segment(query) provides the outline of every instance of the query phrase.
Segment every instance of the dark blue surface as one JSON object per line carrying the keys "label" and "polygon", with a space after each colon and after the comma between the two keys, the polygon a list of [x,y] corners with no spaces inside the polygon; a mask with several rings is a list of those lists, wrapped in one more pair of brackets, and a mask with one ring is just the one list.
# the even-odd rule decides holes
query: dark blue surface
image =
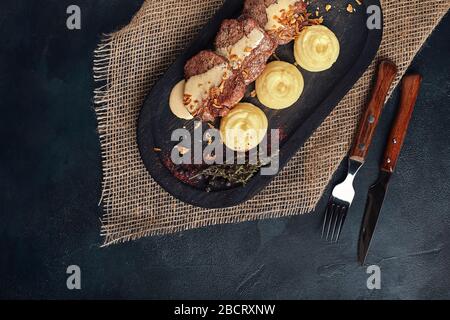
{"label": "dark blue surface", "polygon": [[[357,239],[368,185],[377,177],[377,167],[398,101],[398,91],[390,100],[383,115],[368,162],[356,181],[358,193],[338,245],[328,245],[319,240],[319,231],[327,192],[316,214],[280,219],[211,227],[168,236],[150,238],[102,249],[99,234],[101,211],[97,204],[100,197],[101,173],[100,151],[92,100],[92,54],[101,35],[119,28],[127,23],[143,1],[106,0],[84,1],[48,0],[38,2],[19,0],[0,3],[0,111],[0,298],[289,298],[293,299],[306,298],[450,298],[450,227],[450,118],[449,43],[450,19],[446,17],[410,67],[424,76],[423,87],[399,163],[391,184],[367,261],[381,266],[382,290],[369,291],[366,286],[367,271],[356,263]],[[66,9],[69,4],[78,4],[82,11],[82,30],[69,32],[66,27]],[[66,287],[66,267],[72,264],[80,265],[82,273],[82,290],[69,291]],[[342,179],[342,168],[335,176]]]}

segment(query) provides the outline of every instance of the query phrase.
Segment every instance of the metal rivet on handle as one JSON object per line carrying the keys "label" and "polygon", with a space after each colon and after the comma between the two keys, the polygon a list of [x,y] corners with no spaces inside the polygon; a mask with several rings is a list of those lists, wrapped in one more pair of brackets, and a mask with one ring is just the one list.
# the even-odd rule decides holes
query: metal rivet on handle
{"label": "metal rivet on handle", "polygon": [[359,144],[358,148],[361,150],[365,150],[366,146],[364,143],[360,143],[362,144]]}
{"label": "metal rivet on handle", "polygon": [[393,138],[392,142],[394,143],[392,144],[397,144],[397,139],[395,138]]}
{"label": "metal rivet on handle", "polygon": [[375,122],[375,117],[372,115],[370,115],[368,119],[369,123],[371,124]]}

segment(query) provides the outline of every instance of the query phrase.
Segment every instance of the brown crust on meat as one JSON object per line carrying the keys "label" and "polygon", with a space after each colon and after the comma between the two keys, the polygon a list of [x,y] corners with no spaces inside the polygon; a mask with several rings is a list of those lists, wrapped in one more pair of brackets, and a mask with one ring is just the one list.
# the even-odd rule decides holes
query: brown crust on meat
{"label": "brown crust on meat", "polygon": [[205,73],[206,72],[216,66],[228,62],[225,58],[209,50],[205,50],[200,52],[189,60],[187,62],[184,68],[185,78],[188,79],[193,76]]}
{"label": "brown crust on meat", "polygon": [[277,2],[277,0],[264,0],[264,3],[266,7],[268,7],[273,4]]}
{"label": "brown crust on meat", "polygon": [[267,22],[268,22],[268,18],[266,12],[266,8],[270,6],[272,4],[276,2],[276,0],[246,0],[244,3],[243,15],[252,18],[257,22],[260,27],[264,28]]}
{"label": "brown crust on meat", "polygon": [[207,101],[205,105],[195,116],[199,118],[203,121],[208,121],[212,122],[218,117],[222,117],[226,115],[244,96],[246,89],[246,85],[241,75],[237,72],[233,72],[233,74],[227,79],[224,82],[220,92],[216,96],[212,95],[209,101]]}
{"label": "brown crust on meat", "polygon": [[239,19],[227,20],[223,22],[215,42],[216,48],[226,48],[235,44],[243,37],[250,34],[257,27],[264,35],[264,37],[256,48],[252,49],[251,53],[241,62],[238,70],[247,85],[255,81],[257,77],[261,74],[265,67],[267,61],[274,52],[277,46],[277,44],[258,24],[254,19],[246,17],[240,17]]}
{"label": "brown crust on meat", "polygon": [[219,98],[219,103],[223,106],[229,109],[233,107],[244,97],[246,89],[246,85],[244,80],[241,74],[237,72],[233,72],[232,76],[225,81],[222,93]]}
{"label": "brown crust on meat", "polygon": [[[244,4],[243,15],[251,18],[255,20],[261,28],[264,28],[268,21],[267,13],[266,12],[266,8],[275,3],[278,0],[245,0]],[[300,28],[304,25],[294,26],[290,25],[285,27],[284,29],[276,32],[270,30],[269,34],[277,41],[278,45],[283,45],[288,43],[293,40],[298,32],[299,26]],[[299,15],[306,15],[306,5],[307,4],[300,0],[294,4],[294,13]],[[307,22],[305,17],[305,26]]]}
{"label": "brown crust on meat", "polygon": [[215,43],[214,44],[216,48],[222,48],[227,47],[236,43],[244,36],[244,32],[243,25],[238,20],[234,19],[227,19],[223,21],[215,39]]}
{"label": "brown crust on meat", "polygon": [[241,71],[247,85],[255,81],[263,71],[266,67],[266,63],[273,54],[277,48],[277,44],[270,36],[266,34],[264,38],[261,42],[259,46],[253,50],[249,56],[245,59],[241,66]]}
{"label": "brown crust on meat", "polygon": [[[208,98],[202,101],[200,108],[197,109],[193,115],[203,121],[214,121],[218,116],[223,116],[243,98],[246,90],[246,84],[241,74],[237,71],[233,71],[228,78],[224,79],[222,83],[219,87],[210,89]],[[187,81],[191,77],[204,73],[216,66],[228,62],[225,58],[211,51],[204,50],[200,52],[189,60],[185,66],[185,76]]]}

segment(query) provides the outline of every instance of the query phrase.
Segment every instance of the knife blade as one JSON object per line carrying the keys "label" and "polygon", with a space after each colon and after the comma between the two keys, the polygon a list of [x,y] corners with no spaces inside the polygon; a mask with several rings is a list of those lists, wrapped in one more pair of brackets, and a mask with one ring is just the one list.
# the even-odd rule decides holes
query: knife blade
{"label": "knife blade", "polygon": [[386,194],[391,176],[395,169],[408,128],[409,124],[419,92],[422,78],[419,74],[412,74],[404,77],[402,81],[401,96],[398,112],[389,136],[378,179],[369,189],[367,197],[363,221],[359,237],[358,250],[358,261],[362,266],[364,264],[382,207]]}

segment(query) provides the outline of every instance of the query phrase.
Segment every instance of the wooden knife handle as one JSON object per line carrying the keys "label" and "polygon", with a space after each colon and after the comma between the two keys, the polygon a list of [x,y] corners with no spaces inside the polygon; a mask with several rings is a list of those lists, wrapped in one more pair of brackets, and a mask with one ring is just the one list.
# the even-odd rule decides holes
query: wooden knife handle
{"label": "wooden knife handle", "polygon": [[372,93],[371,99],[361,120],[354,144],[350,153],[350,159],[363,163],[364,162],[376,128],[389,90],[397,74],[397,67],[391,62],[387,60],[383,60],[379,65],[376,83]]}
{"label": "wooden knife handle", "polygon": [[412,74],[404,77],[402,81],[401,98],[399,109],[393,126],[390,133],[381,168],[381,170],[388,172],[393,172],[400,154],[408,128],[409,124],[420,89],[422,78],[419,74]]}

